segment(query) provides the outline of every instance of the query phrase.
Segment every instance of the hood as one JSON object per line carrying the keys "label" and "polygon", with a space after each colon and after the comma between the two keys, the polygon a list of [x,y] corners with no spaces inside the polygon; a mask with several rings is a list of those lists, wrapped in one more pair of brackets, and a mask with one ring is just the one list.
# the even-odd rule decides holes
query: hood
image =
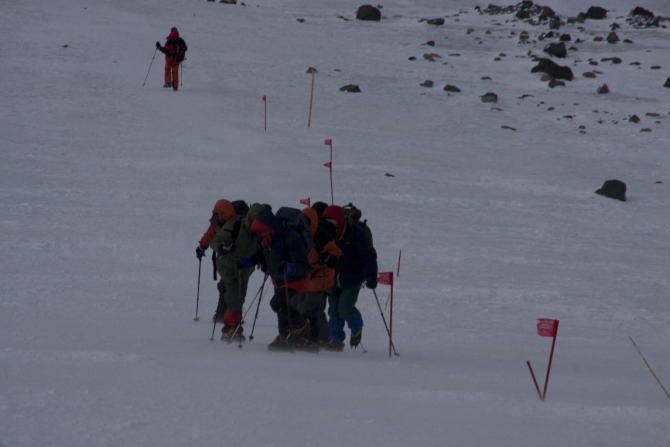
{"label": "hood", "polygon": [[341,207],[337,206],[328,206],[325,210],[323,214],[323,219],[332,219],[336,221],[337,225],[337,231],[336,238],[338,241],[344,230],[344,226],[345,222],[343,213]]}
{"label": "hood", "polygon": [[179,33],[177,29],[178,28],[172,28],[170,33],[166,38],[167,40],[180,38],[179,37]]}
{"label": "hood", "polygon": [[257,203],[253,203],[249,208],[249,210],[245,218],[245,224],[246,224],[250,227],[253,221],[262,207],[262,204]]}
{"label": "hood", "polygon": [[223,220],[228,221],[235,219],[237,215],[231,202],[222,198],[221,200],[217,201],[213,209],[213,212],[217,213]]}
{"label": "hood", "polygon": [[255,217],[254,221],[259,221],[271,229],[276,233],[280,233],[283,227],[280,221],[276,217],[273,213],[271,206],[267,204],[263,204],[260,208]]}
{"label": "hood", "polygon": [[313,204],[312,207],[317,213],[318,217],[322,217],[325,210],[328,206],[325,202],[320,201]]}
{"label": "hood", "polygon": [[310,222],[309,230],[312,237],[314,237],[316,233],[318,226],[318,218],[317,211],[312,208],[306,208],[302,210],[302,213],[306,215]]}

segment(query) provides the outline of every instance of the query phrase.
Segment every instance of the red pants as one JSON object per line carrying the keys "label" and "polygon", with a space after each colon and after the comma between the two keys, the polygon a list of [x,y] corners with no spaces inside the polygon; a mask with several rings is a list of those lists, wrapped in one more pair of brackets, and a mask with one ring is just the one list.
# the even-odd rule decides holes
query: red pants
{"label": "red pants", "polygon": [[165,84],[172,85],[174,89],[179,86],[179,67],[181,63],[169,60],[166,60],[164,72]]}

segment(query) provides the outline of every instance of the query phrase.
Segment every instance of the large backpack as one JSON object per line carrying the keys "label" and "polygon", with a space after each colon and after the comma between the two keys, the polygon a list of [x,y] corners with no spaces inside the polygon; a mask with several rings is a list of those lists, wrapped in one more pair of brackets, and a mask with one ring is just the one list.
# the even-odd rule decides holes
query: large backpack
{"label": "large backpack", "polygon": [[367,224],[367,219],[361,222],[362,212],[357,208],[350,202],[349,204],[341,207],[345,219],[360,226],[364,231],[370,243],[370,247],[374,247],[372,233],[370,228]]}
{"label": "large backpack", "polygon": [[314,246],[314,242],[309,229],[310,223],[308,217],[298,209],[289,207],[280,207],[275,214],[275,215],[282,224],[285,227],[294,229],[300,236],[306,251],[308,254]]}
{"label": "large backpack", "polygon": [[185,58],[185,53],[187,49],[185,42],[181,39],[177,39],[173,45],[172,53],[171,56],[174,61],[178,62],[182,62]]}

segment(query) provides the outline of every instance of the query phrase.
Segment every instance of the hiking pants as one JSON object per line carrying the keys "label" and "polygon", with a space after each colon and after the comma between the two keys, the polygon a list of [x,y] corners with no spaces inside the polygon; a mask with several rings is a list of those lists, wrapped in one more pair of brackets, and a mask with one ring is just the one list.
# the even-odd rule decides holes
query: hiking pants
{"label": "hiking pants", "polygon": [[338,321],[346,321],[351,329],[352,324],[359,325],[353,322],[361,319],[359,310],[355,306],[361,286],[360,284],[346,288],[340,288],[335,286],[327,290],[329,307],[328,310],[328,314],[331,319]]}
{"label": "hiking pants", "polygon": [[166,59],[164,72],[165,84],[172,85],[174,89],[174,87],[179,87],[179,69],[180,63]]}
{"label": "hiking pants", "polygon": [[311,334],[311,338],[315,340],[317,339],[326,343],[329,339],[329,334],[328,321],[324,312],[326,303],[325,293],[319,292],[305,292],[301,293],[296,293],[291,300],[291,306],[299,312],[304,317],[309,318],[312,330]]}
{"label": "hiking pants", "polygon": [[285,337],[289,334],[289,330],[302,327],[305,323],[305,318],[296,310],[291,306],[287,306],[287,301],[291,303],[291,300],[297,293],[295,289],[285,288],[274,288],[274,294],[270,301],[270,305],[273,311],[277,314],[279,335]]}

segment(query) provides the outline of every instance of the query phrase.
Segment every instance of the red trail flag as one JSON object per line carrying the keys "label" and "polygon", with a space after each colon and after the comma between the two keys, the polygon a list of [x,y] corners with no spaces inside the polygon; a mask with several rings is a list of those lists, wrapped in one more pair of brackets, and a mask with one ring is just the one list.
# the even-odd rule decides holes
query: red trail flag
{"label": "red trail flag", "polygon": [[298,202],[300,202],[300,204],[306,205],[308,207],[310,206],[311,202],[310,198],[306,198],[308,199],[302,199]]}

